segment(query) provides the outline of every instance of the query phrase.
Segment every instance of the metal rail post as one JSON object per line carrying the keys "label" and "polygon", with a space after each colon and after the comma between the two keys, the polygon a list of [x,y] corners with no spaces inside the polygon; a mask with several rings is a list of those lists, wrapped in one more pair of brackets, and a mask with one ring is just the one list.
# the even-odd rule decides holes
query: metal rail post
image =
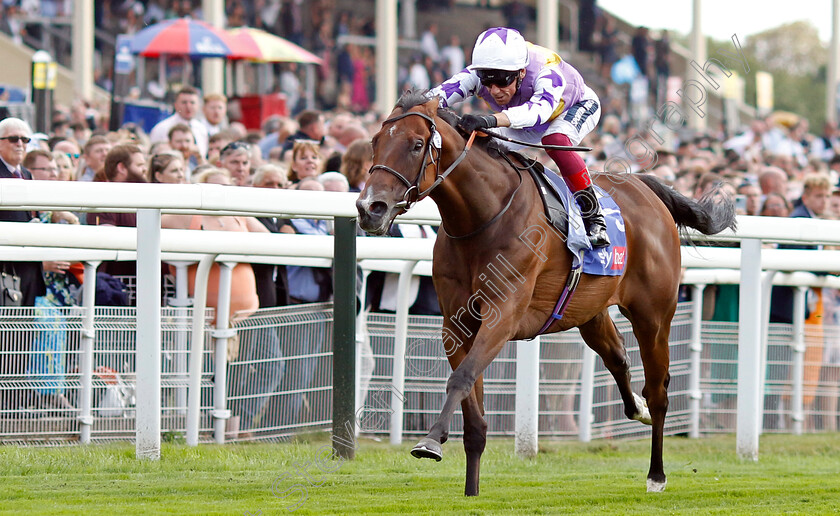
{"label": "metal rail post", "polygon": [[702,320],[703,296],[706,285],[702,284],[692,285],[692,315],[690,349],[689,398],[689,438],[700,438],[700,412],[703,395],[701,388]]}
{"label": "metal rail post", "polygon": [[335,232],[334,245],[334,310],[333,333],[333,448],[336,454],[344,458],[355,458],[355,371],[356,333],[355,329],[356,307],[356,218],[336,217],[334,221]]}
{"label": "metal rail post", "polygon": [[175,267],[175,297],[169,300],[169,305],[176,308],[177,332],[175,336],[175,351],[173,371],[178,385],[175,392],[175,403],[178,408],[177,413],[186,415],[188,375],[187,364],[188,340],[190,324],[186,320],[188,309],[192,304],[188,291],[188,265],[195,263],[186,261],[170,261],[169,264]]}
{"label": "metal rail post", "polygon": [[188,446],[198,446],[201,403],[201,379],[203,354],[205,314],[208,276],[217,254],[203,256],[198,265],[195,282],[193,319],[191,335],[191,343],[189,361],[189,380],[186,430],[186,442]]}
{"label": "metal rail post", "polygon": [[217,308],[216,313],[216,327],[212,333],[215,343],[214,388],[214,408],[213,413],[215,442],[222,445],[225,441],[226,424],[231,415],[227,407],[226,393],[227,387],[227,341],[236,334],[235,329],[229,327],[229,317],[231,298],[232,269],[236,264],[231,262],[221,262],[220,267]]}
{"label": "metal rail post", "polygon": [[579,439],[582,442],[590,442],[592,438],[593,404],[594,392],[595,352],[585,344],[583,346],[583,356],[581,374],[581,383],[580,402],[578,427]]}
{"label": "metal rail post", "polygon": [[161,294],[161,212],[157,209],[137,209],[137,311],[136,386],[137,392],[136,415],[136,458],[160,460],[161,432]]}
{"label": "metal rail post", "polygon": [[537,456],[538,450],[539,391],[540,369],[540,340],[538,336],[532,341],[516,341],[516,387],[515,410],[515,452],[518,456],[528,458]]}
{"label": "metal rail post", "polygon": [[95,305],[96,271],[101,261],[85,261],[84,266],[85,280],[83,286],[83,302],[84,314],[82,322],[82,329],[80,367],[80,381],[81,385],[80,400],[80,413],[78,417],[80,424],[80,443],[89,444],[91,440],[92,425],[94,420],[92,410],[93,389],[92,384],[93,360],[93,351],[95,336]]}
{"label": "metal rail post", "polygon": [[744,239],[741,243],[741,276],[739,317],[737,401],[737,418],[736,445],[737,453],[741,458],[757,461],[758,455],[761,414],[763,407],[760,395],[763,376],[761,368],[761,316],[762,310],[761,301],[761,239]]}
{"label": "metal rail post", "polygon": [[800,436],[803,432],[804,412],[804,355],[806,350],[805,339],[805,312],[807,287],[794,287],[793,308],[792,347],[794,352],[792,368],[792,405],[791,409],[793,425],[793,433]]}
{"label": "metal rail post", "polygon": [[390,444],[397,445],[402,444],[403,422],[404,417],[405,363],[408,318],[410,305],[409,294],[413,270],[417,262],[413,261],[405,261],[398,280],[398,294],[395,327],[394,354],[392,376],[390,427]]}

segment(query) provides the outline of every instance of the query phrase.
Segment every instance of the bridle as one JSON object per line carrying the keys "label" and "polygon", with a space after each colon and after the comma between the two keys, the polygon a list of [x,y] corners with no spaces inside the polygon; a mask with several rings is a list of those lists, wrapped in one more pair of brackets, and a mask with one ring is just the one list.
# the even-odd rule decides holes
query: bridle
{"label": "bridle", "polygon": [[[440,174],[440,159],[442,143],[440,135],[437,131],[434,119],[422,113],[409,111],[385,120],[382,125],[397,121],[408,116],[419,116],[428,122],[430,126],[430,136],[426,143],[423,161],[417,176],[412,183],[399,172],[392,168],[385,165],[373,165],[369,171],[369,175],[378,170],[382,170],[391,174],[400,180],[407,188],[402,201],[396,202],[395,207],[407,211],[417,202],[429,195],[465,158],[472,145],[476,135],[475,130],[470,136],[462,152],[444,172]],[[522,184],[522,176],[520,170],[506,155],[502,154],[506,161],[512,166],[519,176],[519,183],[510,195],[506,204],[497,214],[476,229],[464,235],[451,235],[442,224],[441,228],[451,239],[468,239],[480,233],[495,223],[505,214],[512,204],[515,196]],[[419,185],[425,175],[425,169],[432,164],[435,168],[435,179],[431,186],[420,192]]]}
{"label": "bridle", "polygon": [[[369,175],[378,170],[382,170],[391,174],[401,181],[407,188],[402,201],[396,202],[395,207],[407,211],[417,202],[429,195],[435,188],[443,182],[446,178],[461,162],[466,156],[474,140],[475,132],[471,135],[463,151],[444,172],[440,174],[441,138],[436,129],[436,124],[433,118],[420,112],[409,111],[385,120],[382,125],[392,123],[409,116],[418,116],[429,122],[430,136],[426,142],[423,160],[417,176],[413,182],[408,180],[401,173],[386,165],[376,164],[369,169]],[[426,168],[431,165],[435,166],[435,179],[431,186],[420,192],[420,185],[425,175]]]}

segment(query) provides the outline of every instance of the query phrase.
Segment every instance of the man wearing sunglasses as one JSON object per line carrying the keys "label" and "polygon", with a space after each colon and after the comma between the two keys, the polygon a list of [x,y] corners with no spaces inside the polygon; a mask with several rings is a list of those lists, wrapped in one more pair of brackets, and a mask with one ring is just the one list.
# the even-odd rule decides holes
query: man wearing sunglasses
{"label": "man wearing sunglasses", "polygon": [[31,173],[23,167],[22,163],[26,153],[26,146],[31,140],[31,130],[25,121],[15,118],[6,118],[0,124],[0,161],[2,165],[0,168],[0,178],[32,179]]}
{"label": "man wearing sunglasses", "polygon": [[[31,140],[32,130],[24,120],[9,117],[0,121],[0,184],[14,181],[31,180],[33,175],[22,165],[26,152],[26,145]],[[34,306],[36,297],[45,294],[42,262],[0,262],[0,271],[19,278],[20,306]],[[24,378],[30,345],[30,338],[24,335],[20,338],[4,339],[0,343],[0,369],[6,375],[18,375]],[[33,399],[34,392],[30,389],[16,387],[11,389],[0,389],[0,411],[6,410],[25,409],[29,406]],[[28,211],[0,210],[0,222],[29,222],[34,218],[33,213]],[[0,295],[5,295],[4,289],[0,289]],[[4,298],[1,307],[9,300]]]}
{"label": "man wearing sunglasses", "polygon": [[[491,115],[464,115],[459,126],[467,132],[498,127],[498,133],[521,141],[551,145],[577,145],[597,124],[601,113],[600,102],[594,91],[586,85],[579,72],[551,50],[528,43],[515,29],[497,27],[486,30],[478,36],[473,51],[471,65],[430,91],[431,95],[441,97],[441,107],[449,107],[471,96],[477,96],[486,101],[495,114]],[[606,247],[609,243],[604,218],[583,159],[576,152],[548,150],[548,154],[556,164],[580,207],[589,240],[593,248]]]}

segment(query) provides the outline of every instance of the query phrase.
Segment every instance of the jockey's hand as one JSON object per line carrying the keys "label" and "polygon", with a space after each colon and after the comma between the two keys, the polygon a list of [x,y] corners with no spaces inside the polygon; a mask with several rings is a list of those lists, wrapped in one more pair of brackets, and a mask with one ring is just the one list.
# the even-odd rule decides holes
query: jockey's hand
{"label": "jockey's hand", "polygon": [[471,133],[474,131],[480,131],[481,129],[497,127],[498,121],[494,115],[477,115],[468,114],[463,115],[458,125],[462,129],[467,133]]}

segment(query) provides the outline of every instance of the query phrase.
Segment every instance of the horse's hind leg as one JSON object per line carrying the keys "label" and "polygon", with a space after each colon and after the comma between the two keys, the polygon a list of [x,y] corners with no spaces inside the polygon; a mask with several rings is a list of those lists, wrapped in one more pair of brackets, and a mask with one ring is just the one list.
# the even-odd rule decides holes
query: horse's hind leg
{"label": "horse's hind leg", "polygon": [[618,387],[624,406],[625,415],[630,419],[635,419],[647,424],[651,424],[651,418],[643,399],[632,392],[630,378],[629,365],[623,340],[614,323],[605,310],[579,328],[583,339],[602,359],[606,367],[612,374]]}
{"label": "horse's hind leg", "polygon": [[670,381],[669,368],[669,343],[670,327],[676,304],[675,299],[673,305],[667,310],[655,311],[649,304],[640,309],[628,308],[628,315],[639,343],[640,351],[645,373],[645,383],[643,394],[647,401],[652,420],[651,462],[647,482],[647,491],[658,492],[665,490],[666,481],[662,459],[664,424],[669,402],[668,403],[667,389]]}

